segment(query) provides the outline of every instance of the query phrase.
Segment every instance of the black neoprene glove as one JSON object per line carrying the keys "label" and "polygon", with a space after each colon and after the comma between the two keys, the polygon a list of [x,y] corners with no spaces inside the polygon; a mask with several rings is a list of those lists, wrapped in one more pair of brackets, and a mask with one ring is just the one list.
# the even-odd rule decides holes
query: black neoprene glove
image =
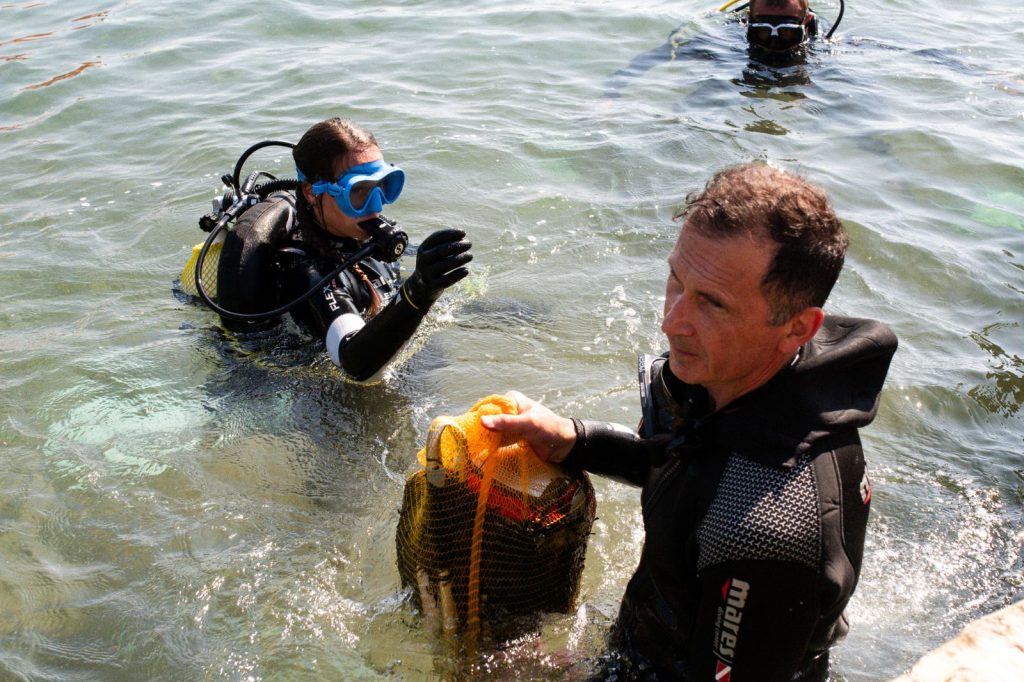
{"label": "black neoprene glove", "polygon": [[464,240],[465,232],[457,229],[443,229],[430,234],[420,245],[417,251],[415,271],[402,285],[402,293],[409,303],[418,310],[425,312],[440,296],[445,289],[463,279],[469,273],[466,265],[474,258],[470,252],[471,243]]}

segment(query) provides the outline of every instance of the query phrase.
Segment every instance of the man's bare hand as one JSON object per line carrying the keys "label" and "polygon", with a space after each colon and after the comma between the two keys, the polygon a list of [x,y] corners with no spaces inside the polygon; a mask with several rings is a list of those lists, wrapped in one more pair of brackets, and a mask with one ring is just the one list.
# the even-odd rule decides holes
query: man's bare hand
{"label": "man's bare hand", "polygon": [[559,416],[540,403],[535,401],[516,391],[509,391],[505,395],[516,402],[520,413],[514,415],[506,414],[481,416],[481,424],[486,428],[496,432],[512,434],[526,442],[540,458],[553,463],[561,463],[572,449],[576,441],[575,428],[571,419]]}

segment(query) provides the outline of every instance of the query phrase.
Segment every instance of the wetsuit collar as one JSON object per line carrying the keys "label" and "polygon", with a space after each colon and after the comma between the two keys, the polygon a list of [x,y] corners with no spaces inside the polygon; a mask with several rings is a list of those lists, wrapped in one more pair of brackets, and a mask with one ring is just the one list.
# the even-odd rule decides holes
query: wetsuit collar
{"label": "wetsuit collar", "polygon": [[708,426],[715,429],[717,441],[748,459],[772,466],[790,467],[818,441],[832,434],[865,426],[873,420],[877,410],[879,395],[897,344],[895,336],[886,326],[876,321],[827,316],[824,326],[805,348],[796,362],[783,368],[766,384],[738,399],[716,414]]}

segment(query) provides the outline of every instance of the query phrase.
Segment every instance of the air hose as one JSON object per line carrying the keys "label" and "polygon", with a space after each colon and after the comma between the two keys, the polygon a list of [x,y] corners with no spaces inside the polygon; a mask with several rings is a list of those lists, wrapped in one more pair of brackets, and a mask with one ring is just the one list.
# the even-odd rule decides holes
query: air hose
{"label": "air hose", "polygon": [[829,40],[832,36],[836,29],[839,25],[843,17],[845,9],[845,4],[844,0],[840,0],[840,10],[838,15],[830,30],[825,36],[825,40]]}
{"label": "air hose", "polygon": [[198,257],[195,272],[196,289],[206,305],[221,316],[232,320],[254,322],[270,319],[284,314],[307,300],[325,286],[341,272],[371,255],[383,261],[390,262],[398,259],[404,252],[408,243],[407,235],[403,231],[393,229],[395,224],[382,216],[362,222],[358,225],[372,235],[368,242],[302,295],[290,302],[273,310],[259,313],[242,313],[228,310],[220,306],[211,299],[205,290],[202,281],[202,264],[209,248],[220,231],[227,228],[221,226],[212,231],[203,246]]}

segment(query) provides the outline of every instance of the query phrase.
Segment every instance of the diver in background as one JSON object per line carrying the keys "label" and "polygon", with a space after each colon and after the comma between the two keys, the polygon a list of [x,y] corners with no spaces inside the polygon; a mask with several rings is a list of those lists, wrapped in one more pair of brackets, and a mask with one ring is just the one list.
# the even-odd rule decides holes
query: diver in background
{"label": "diver in background", "polygon": [[[333,118],[314,124],[292,149],[300,186],[296,192],[276,192],[243,213],[235,227],[236,234],[257,235],[244,249],[266,249],[270,254],[269,279],[263,269],[250,274],[242,267],[226,273],[223,255],[218,276],[219,296],[230,310],[266,310],[278,301],[293,301],[309,291],[371,237],[363,227],[379,216],[384,204],[393,203],[402,191],[406,174],[398,167],[384,162],[382,152],[373,134],[351,121]],[[467,275],[471,244],[460,229],[442,229],[428,236],[418,248],[414,273],[402,282],[397,265],[368,257],[342,271],[321,290],[289,313],[304,331],[323,339],[332,361],[356,382],[375,379],[412,335],[441,292]],[[247,329],[250,325],[223,320],[229,327]]]}
{"label": "diver in background", "polygon": [[[732,11],[737,12],[747,7],[746,34],[749,54],[754,61],[774,66],[783,66],[798,63],[805,46],[818,34],[818,21],[807,0],[752,0],[749,4]],[[630,79],[640,76],[661,63],[674,60],[682,56],[700,59],[714,59],[714,52],[700,44],[700,36],[694,38],[688,30],[689,23],[675,29],[664,44],[634,58],[630,64],[614,73],[605,80],[602,97],[618,98]],[[735,3],[729,3],[722,7],[723,11]]]}

